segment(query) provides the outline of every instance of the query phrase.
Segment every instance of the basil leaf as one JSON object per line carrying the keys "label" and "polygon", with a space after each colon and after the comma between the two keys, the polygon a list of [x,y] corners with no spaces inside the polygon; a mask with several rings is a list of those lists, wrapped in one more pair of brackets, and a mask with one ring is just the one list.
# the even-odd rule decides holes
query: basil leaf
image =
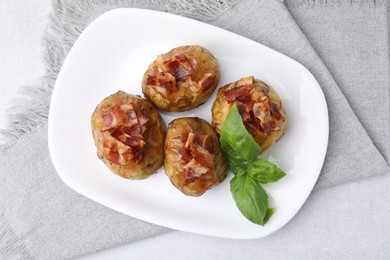
{"label": "basil leaf", "polygon": [[286,175],[283,171],[274,164],[266,160],[259,158],[257,159],[252,161],[248,163],[247,168],[247,174],[252,178],[258,182],[262,184],[265,184],[275,182],[282,178]]}
{"label": "basil leaf", "polygon": [[233,173],[238,176],[246,175],[246,167],[244,166],[240,167],[239,166],[236,170],[236,173]]}
{"label": "basil leaf", "polygon": [[238,153],[234,151],[234,147],[231,147],[229,143],[225,142],[224,143],[224,144],[221,143],[221,147],[223,154],[227,160],[230,171],[236,174],[243,169],[245,173],[245,168],[246,168],[240,157],[239,153]]}
{"label": "basil leaf", "polygon": [[274,213],[275,213],[276,209],[277,208],[268,208],[266,214],[264,218],[264,223],[265,225]]}
{"label": "basil leaf", "polygon": [[238,208],[245,217],[252,222],[260,225],[264,225],[269,218],[273,212],[268,211],[268,197],[266,193],[259,183],[251,178],[249,175],[245,174],[240,176],[236,175],[230,182],[230,187],[233,197]]}
{"label": "basil leaf", "polygon": [[243,162],[250,161],[257,158],[261,150],[260,146],[256,143],[252,136],[249,134],[244,125],[240,114],[238,110],[236,105],[234,104],[225,120],[221,131],[220,138],[221,147],[229,163],[229,167],[234,171],[234,169],[237,165],[237,162]]}
{"label": "basil leaf", "polygon": [[285,173],[274,164],[268,161],[258,158],[261,148],[248,132],[244,125],[240,114],[236,105],[234,104],[224,122],[220,136],[220,142],[223,153],[228,162],[230,169],[235,175],[230,182],[230,188],[237,207],[246,218],[254,223],[261,225],[265,224],[275,212],[276,208],[268,208],[268,196],[260,184],[264,184],[276,181],[285,176]]}

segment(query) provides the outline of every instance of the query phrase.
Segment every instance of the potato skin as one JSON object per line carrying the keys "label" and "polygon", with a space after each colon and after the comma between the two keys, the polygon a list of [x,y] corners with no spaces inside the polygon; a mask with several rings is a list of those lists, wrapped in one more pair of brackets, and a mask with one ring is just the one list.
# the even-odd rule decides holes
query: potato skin
{"label": "potato skin", "polygon": [[[168,127],[165,140],[165,153],[164,166],[166,174],[174,186],[186,195],[193,196],[199,196],[225,179],[227,174],[227,164],[222,154],[217,136],[211,125],[205,120],[196,117],[194,118],[179,118],[172,121]],[[186,168],[189,160],[193,160],[193,158],[198,158],[196,154],[190,158],[186,158],[181,155],[187,144],[189,143],[190,135],[205,138],[204,146],[209,148],[210,154],[205,153],[208,159],[209,157],[210,168],[206,173],[196,177],[190,176],[186,173]],[[205,165],[201,160],[201,165]],[[204,150],[200,148],[198,150]]]}
{"label": "potato skin", "polygon": [[[92,115],[91,120],[92,133],[97,150],[97,155],[112,172],[122,177],[132,179],[143,179],[149,176],[162,166],[163,162],[163,149],[164,133],[162,121],[158,113],[151,103],[147,100],[138,96],[120,91],[104,99],[96,108]],[[136,115],[138,124],[132,124],[133,129],[137,129],[141,132],[141,136],[135,132],[130,132],[130,135],[124,134],[120,131],[130,131],[129,120],[130,114]],[[142,147],[137,148],[137,144],[133,145],[128,143],[126,138],[131,138],[137,136],[137,140],[142,143]],[[108,126],[105,120],[110,114],[119,115],[115,117],[114,122],[112,126]],[[127,112],[120,112],[123,107]],[[124,138],[124,141],[117,140]]]}
{"label": "potato skin", "polygon": [[[287,128],[287,118],[286,113],[279,96],[273,88],[262,81],[254,79],[252,75],[251,77],[243,78],[235,82],[230,83],[224,86],[219,89],[215,100],[212,107],[212,124],[219,135],[220,133],[224,122],[231,108],[235,102],[228,102],[225,92],[226,93],[232,89],[242,87],[241,83],[245,81],[247,82],[252,81],[251,94],[253,99],[253,95],[266,99],[269,103],[270,106],[274,106],[279,112],[281,116],[276,116],[268,111],[271,119],[274,123],[274,129],[268,132],[264,132],[261,127],[262,126],[252,124],[243,120],[246,128],[260,146],[262,148],[261,153],[267,150],[279,140],[284,134]],[[253,110],[249,114],[253,117]],[[271,111],[270,107],[267,108]],[[241,116],[243,116],[241,112],[240,112]]]}
{"label": "potato skin", "polygon": [[[214,56],[205,48],[197,45],[187,45],[174,48],[168,52],[157,57],[150,65],[144,74],[142,82],[142,90],[145,96],[161,110],[179,112],[189,110],[198,106],[206,101],[213,92],[218,84],[220,77],[220,67],[218,62]],[[185,66],[173,66],[181,63]],[[190,70],[181,70],[185,67]],[[177,61],[180,60],[178,64]]]}

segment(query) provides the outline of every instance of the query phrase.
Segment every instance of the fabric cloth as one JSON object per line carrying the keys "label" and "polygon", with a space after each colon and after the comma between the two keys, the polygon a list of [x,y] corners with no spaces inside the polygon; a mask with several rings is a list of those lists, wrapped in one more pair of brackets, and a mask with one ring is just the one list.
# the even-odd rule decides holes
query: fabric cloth
{"label": "fabric cloth", "polygon": [[[8,132],[11,140],[0,158],[0,189],[2,193],[0,200],[0,258],[33,259],[71,258],[168,231],[168,229],[143,222],[110,210],[77,194],[59,180],[51,163],[47,145],[47,111],[51,91],[63,60],[80,33],[91,21],[104,12],[117,7],[136,7],[165,11],[201,20],[239,34],[275,49],[295,59],[309,69],[320,83],[328,104],[330,124],[329,145],[325,163],[315,189],[320,189],[384,173],[389,171],[385,158],[389,161],[389,79],[387,2],[375,1],[367,4],[363,1],[303,1],[283,3],[279,1],[193,1],[189,2],[175,1],[150,1],[144,2],[120,0],[53,1],[53,11],[45,39],[47,72],[40,87],[35,90],[33,103],[38,116],[25,119],[22,112],[14,120],[20,120],[21,127]],[[355,22],[363,18],[365,22]]]}
{"label": "fabric cloth", "polygon": [[388,163],[390,159],[389,102],[389,70],[389,57],[388,26],[382,26],[388,24],[388,9],[379,6],[386,3],[380,1],[375,5],[370,1],[353,2],[348,5],[337,4],[330,1],[324,4],[307,5],[306,9],[297,1],[292,1],[287,6],[290,13],[303,32],[313,48],[318,54],[335,80],[341,91],[348,101],[353,111],[384,158]]}

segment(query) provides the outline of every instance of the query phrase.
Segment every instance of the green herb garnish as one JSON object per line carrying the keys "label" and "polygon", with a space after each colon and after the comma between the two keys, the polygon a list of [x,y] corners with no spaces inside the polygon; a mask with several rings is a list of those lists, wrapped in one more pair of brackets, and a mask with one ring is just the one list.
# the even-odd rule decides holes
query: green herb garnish
{"label": "green herb garnish", "polygon": [[235,176],[230,182],[230,187],[233,197],[238,208],[245,217],[254,223],[264,225],[274,213],[276,209],[268,207],[268,197],[261,184],[265,184],[275,182],[284,177],[285,173],[274,164],[264,159],[258,158],[261,149],[246,129],[236,105],[234,104],[231,110],[225,120],[220,135],[220,141],[222,150],[228,162],[229,168]]}

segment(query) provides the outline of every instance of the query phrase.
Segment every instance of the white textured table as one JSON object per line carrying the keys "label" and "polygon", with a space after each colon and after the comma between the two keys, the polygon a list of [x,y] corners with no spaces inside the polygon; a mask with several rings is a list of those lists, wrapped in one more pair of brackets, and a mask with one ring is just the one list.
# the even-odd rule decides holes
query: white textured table
{"label": "white textured table", "polygon": [[[175,231],[131,244],[108,250],[85,258],[93,259],[236,259],[390,259],[390,253],[390,179],[390,175],[386,175],[348,184],[313,193],[294,219],[283,228],[269,237],[257,240],[236,240],[208,237]],[[50,0],[2,0],[0,4],[0,77],[0,127],[5,126],[5,104],[17,96],[16,92],[20,87],[32,83],[43,75],[44,69],[42,58],[42,49],[40,44],[50,7]]]}

